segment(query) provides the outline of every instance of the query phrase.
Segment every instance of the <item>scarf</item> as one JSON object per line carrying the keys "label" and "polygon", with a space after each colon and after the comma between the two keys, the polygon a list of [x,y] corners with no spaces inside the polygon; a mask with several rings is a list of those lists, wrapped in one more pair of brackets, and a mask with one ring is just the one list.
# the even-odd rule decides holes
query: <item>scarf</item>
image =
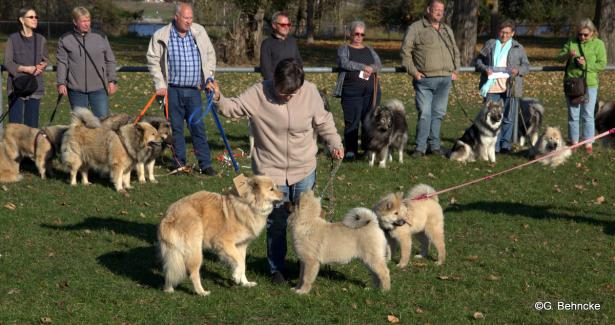
{"label": "scarf", "polygon": [[[508,56],[508,53],[511,48],[512,44],[512,37],[503,45],[498,38],[496,41],[493,57],[493,67],[497,66],[501,58]],[[495,79],[490,79],[480,88],[480,93],[482,97],[486,97],[489,90],[495,81]]]}

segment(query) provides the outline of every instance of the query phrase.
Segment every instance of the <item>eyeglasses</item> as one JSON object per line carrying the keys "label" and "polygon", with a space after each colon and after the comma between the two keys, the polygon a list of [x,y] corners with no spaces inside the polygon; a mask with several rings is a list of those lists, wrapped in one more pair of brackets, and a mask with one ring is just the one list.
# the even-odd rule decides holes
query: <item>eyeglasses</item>
{"label": "eyeglasses", "polygon": [[588,37],[592,34],[588,33],[578,33],[578,36],[581,37]]}
{"label": "eyeglasses", "polygon": [[293,25],[290,23],[280,23],[276,22],[277,25],[281,27],[289,28]]}
{"label": "eyeglasses", "polygon": [[34,19],[38,20],[40,18],[37,16],[26,16],[23,18]]}
{"label": "eyeglasses", "polygon": [[365,35],[365,33],[354,33],[354,36],[359,36],[364,37]]}

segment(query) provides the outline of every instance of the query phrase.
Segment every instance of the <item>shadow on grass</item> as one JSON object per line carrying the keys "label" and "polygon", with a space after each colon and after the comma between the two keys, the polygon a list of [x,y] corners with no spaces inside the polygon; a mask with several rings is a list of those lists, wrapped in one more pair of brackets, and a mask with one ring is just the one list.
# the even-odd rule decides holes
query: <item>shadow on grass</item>
{"label": "shadow on grass", "polygon": [[42,224],[41,227],[51,229],[68,231],[87,230],[95,231],[98,230],[109,230],[119,234],[128,235],[154,245],[156,241],[157,226],[153,224],[143,223],[114,218],[88,217],[79,223],[71,225],[60,225]]}
{"label": "shadow on grass", "polygon": [[517,215],[521,215],[537,219],[558,219],[568,221],[573,221],[577,223],[584,223],[603,227],[603,232],[607,235],[615,235],[615,221],[608,221],[586,216],[581,214],[576,210],[568,209],[564,213],[560,212],[554,212],[554,210],[563,210],[563,208],[546,205],[529,205],[520,203],[504,202],[492,202],[480,201],[474,203],[449,206],[445,211],[474,210],[479,210],[494,214]]}

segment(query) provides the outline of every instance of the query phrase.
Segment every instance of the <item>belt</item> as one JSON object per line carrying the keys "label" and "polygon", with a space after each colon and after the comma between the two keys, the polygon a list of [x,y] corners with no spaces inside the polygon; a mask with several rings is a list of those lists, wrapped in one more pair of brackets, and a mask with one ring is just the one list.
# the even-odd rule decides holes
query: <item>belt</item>
{"label": "belt", "polygon": [[177,88],[192,89],[200,89],[196,86],[186,86],[171,84],[168,85],[168,86],[173,88]]}

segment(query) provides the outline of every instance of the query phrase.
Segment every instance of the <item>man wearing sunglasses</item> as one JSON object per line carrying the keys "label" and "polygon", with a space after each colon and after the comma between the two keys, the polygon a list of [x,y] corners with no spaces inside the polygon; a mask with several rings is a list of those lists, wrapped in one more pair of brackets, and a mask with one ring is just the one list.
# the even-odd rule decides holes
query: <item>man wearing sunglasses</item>
{"label": "man wearing sunglasses", "polygon": [[286,13],[282,12],[277,12],[273,14],[271,21],[272,23],[272,32],[271,37],[265,40],[261,43],[260,58],[260,66],[261,74],[264,80],[272,80],[273,78],[274,70],[278,63],[284,59],[290,58],[294,58],[296,62],[302,65],[303,63],[298,48],[296,39],[293,36],[289,35],[292,25]]}

